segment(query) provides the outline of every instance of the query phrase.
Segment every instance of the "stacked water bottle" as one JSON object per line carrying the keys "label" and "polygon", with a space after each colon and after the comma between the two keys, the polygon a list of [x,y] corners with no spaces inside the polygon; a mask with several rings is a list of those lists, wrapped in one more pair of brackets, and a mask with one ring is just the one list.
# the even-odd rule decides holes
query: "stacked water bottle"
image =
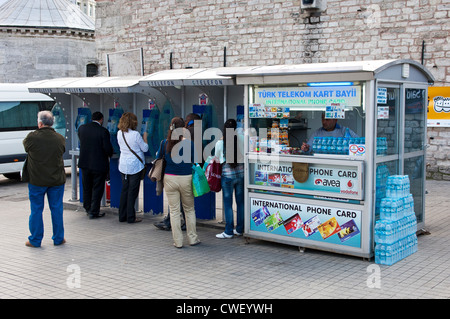
{"label": "stacked water bottle", "polygon": [[313,142],[313,149],[315,153],[320,154],[329,154],[348,155],[348,151],[349,139],[341,137],[314,137]]}
{"label": "stacked water bottle", "polygon": [[378,264],[391,265],[412,254],[417,251],[417,238],[416,233],[417,227],[417,223],[414,211],[413,197],[410,193],[410,186],[408,176],[394,175],[388,177],[386,185],[386,197],[381,200],[380,211],[380,218],[375,225],[375,262]]}
{"label": "stacked water bottle", "polygon": [[377,155],[386,155],[387,153],[388,144],[387,143],[387,138],[385,137],[377,137],[376,152]]}
{"label": "stacked water bottle", "polygon": [[[351,137],[347,127],[347,131],[344,137],[314,137],[313,142],[313,151],[317,154],[328,154],[345,155],[349,155],[349,145],[356,144],[365,144],[365,137]],[[377,140],[377,150],[376,148],[377,155],[387,155],[387,141],[385,137],[378,137]]]}
{"label": "stacked water bottle", "polygon": [[378,220],[380,216],[380,214],[381,200],[386,197],[386,186],[387,180],[390,174],[389,175],[389,170],[387,166],[385,165],[379,165],[376,170],[376,191],[375,216],[376,220]]}

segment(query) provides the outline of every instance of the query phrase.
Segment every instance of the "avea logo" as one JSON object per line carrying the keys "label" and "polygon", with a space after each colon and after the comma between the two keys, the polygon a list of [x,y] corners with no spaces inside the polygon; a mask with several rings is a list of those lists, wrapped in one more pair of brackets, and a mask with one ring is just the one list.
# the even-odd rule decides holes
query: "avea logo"
{"label": "avea logo", "polygon": [[329,187],[340,187],[340,182],[339,180],[325,179],[316,179],[314,182],[314,184],[318,186]]}

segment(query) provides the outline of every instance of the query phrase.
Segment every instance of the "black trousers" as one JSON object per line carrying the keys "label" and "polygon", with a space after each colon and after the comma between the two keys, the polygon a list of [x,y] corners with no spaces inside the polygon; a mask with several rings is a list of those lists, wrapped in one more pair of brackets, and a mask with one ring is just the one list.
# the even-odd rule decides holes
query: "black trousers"
{"label": "black trousers", "polygon": [[135,207],[135,203],[139,193],[140,183],[140,172],[132,175],[128,175],[121,173],[122,187],[119,208],[119,221],[131,223],[135,222],[136,216]]}
{"label": "black trousers", "polygon": [[98,215],[100,211],[100,204],[104,193],[105,185],[105,181],[108,173],[104,172],[95,171],[88,169],[81,169],[83,186],[83,206],[88,214],[93,215]]}

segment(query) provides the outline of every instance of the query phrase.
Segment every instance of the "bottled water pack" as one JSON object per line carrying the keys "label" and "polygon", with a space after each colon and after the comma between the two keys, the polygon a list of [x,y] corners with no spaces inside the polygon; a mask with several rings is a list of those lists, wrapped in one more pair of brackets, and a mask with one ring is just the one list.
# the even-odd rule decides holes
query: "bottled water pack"
{"label": "bottled water pack", "polygon": [[[381,199],[380,208],[380,219],[375,223],[374,237],[376,245],[375,248],[375,263],[380,264],[391,265],[417,251],[417,238],[416,234],[417,228],[417,222],[414,210],[413,196],[409,193],[410,187],[408,176],[394,175],[388,177],[386,183],[386,197]],[[380,168],[380,173],[385,171]],[[379,172],[377,168],[377,176]]]}

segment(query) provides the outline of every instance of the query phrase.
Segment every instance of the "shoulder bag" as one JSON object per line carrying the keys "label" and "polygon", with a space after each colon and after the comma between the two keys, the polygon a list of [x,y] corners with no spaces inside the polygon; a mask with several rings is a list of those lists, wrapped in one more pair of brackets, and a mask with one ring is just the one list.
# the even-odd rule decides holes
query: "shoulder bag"
{"label": "shoulder bag", "polygon": [[152,166],[148,175],[149,178],[154,182],[162,182],[164,178],[164,173],[166,164],[165,155],[165,146],[164,139],[161,143],[160,148],[161,152],[160,157],[159,157],[152,162]]}
{"label": "shoulder bag", "polygon": [[143,169],[140,173],[140,178],[142,181],[145,177],[147,169],[147,164],[138,156],[136,152],[132,150],[130,146],[128,144],[125,138],[124,132],[122,130],[122,135],[125,143],[130,150],[139,160],[143,165],[144,163],[144,167]]}

